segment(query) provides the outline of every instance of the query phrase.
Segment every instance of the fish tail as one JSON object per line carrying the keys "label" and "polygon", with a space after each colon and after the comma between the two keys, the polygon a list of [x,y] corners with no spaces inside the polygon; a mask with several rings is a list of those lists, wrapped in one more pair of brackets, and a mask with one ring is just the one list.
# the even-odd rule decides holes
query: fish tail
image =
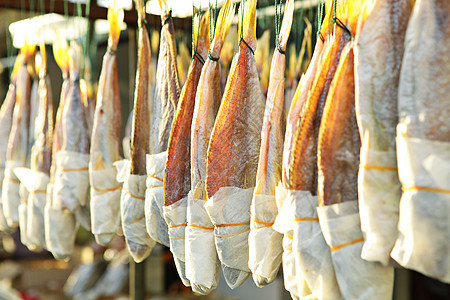
{"label": "fish tail", "polygon": [[286,48],[287,43],[290,33],[292,25],[293,20],[294,4],[294,0],[287,0],[286,2],[284,15],[281,27],[278,38],[278,43],[280,48],[285,52]]}
{"label": "fish tail", "polygon": [[68,44],[66,40],[62,39],[58,39],[54,42],[53,47],[53,51],[55,59],[56,62],[62,71],[63,73],[67,73],[69,69],[69,61],[68,48]]}
{"label": "fish tail", "polygon": [[[194,29],[194,37],[196,41],[196,49],[201,55],[205,55],[210,45],[209,39],[210,17],[210,10],[208,9],[201,19],[200,24],[201,25],[195,24],[198,26],[194,26],[193,31]],[[194,18],[196,19],[200,19],[200,15],[199,18]]]}
{"label": "fish tail", "polygon": [[167,0],[158,0],[159,5],[161,10],[161,14],[162,18],[164,14],[165,15],[168,12],[169,8],[167,2]]}
{"label": "fish tail", "polygon": [[[116,50],[118,42],[120,36],[121,26],[122,23],[124,18],[124,14],[123,9],[117,8],[117,2],[118,1],[114,0],[113,5],[113,6],[108,9],[108,16],[107,16],[110,26],[110,30],[109,35],[111,44],[109,45],[112,50]],[[138,7],[140,8],[139,6],[142,1],[143,0],[138,0],[140,1],[136,1]],[[138,13],[141,14],[141,10],[138,10]]]}
{"label": "fish tail", "polygon": [[230,28],[234,15],[235,5],[231,3],[231,0],[227,0],[223,6],[220,11],[218,16],[216,25],[214,38],[213,42],[211,46],[211,51],[216,50],[212,54],[217,57]]}
{"label": "fish tail", "polygon": [[375,3],[374,1],[365,1],[362,5],[361,9],[361,13],[358,19],[358,24],[357,22],[355,37],[357,38],[359,35],[362,29],[365,22],[365,21],[371,13]]}
{"label": "fish tail", "polygon": [[71,77],[74,72],[76,73],[79,72],[81,66],[82,60],[82,49],[81,45],[74,41],[70,41],[70,47],[68,51],[69,53],[69,68],[71,71]]}
{"label": "fish tail", "polygon": [[[242,20],[242,24],[240,23],[239,29],[242,30],[242,37],[247,44],[251,47],[253,52],[256,50],[257,43],[256,36],[256,6],[257,0],[242,0],[241,3],[240,16],[240,20]],[[241,6],[244,5],[244,7]]]}

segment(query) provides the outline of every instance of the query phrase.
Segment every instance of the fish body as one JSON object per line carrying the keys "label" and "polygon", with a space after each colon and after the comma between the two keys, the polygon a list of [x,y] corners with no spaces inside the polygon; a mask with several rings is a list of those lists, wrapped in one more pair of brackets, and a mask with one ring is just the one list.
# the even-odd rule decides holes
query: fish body
{"label": "fish body", "polygon": [[25,167],[28,154],[28,142],[30,119],[30,104],[31,80],[28,71],[27,72],[26,60],[30,59],[27,53],[24,63],[19,68],[17,72],[16,87],[16,102],[13,114],[13,122],[11,128],[11,132],[8,141],[8,147],[6,156],[7,160],[16,161],[21,161]]}
{"label": "fish body", "polygon": [[398,89],[400,73],[404,49],[404,40],[410,14],[412,10],[412,4],[410,0],[377,0],[374,5],[370,14],[359,33],[355,52],[356,82],[357,95],[356,99],[357,119],[361,134],[361,140],[365,140],[365,135],[368,135],[370,149],[378,151],[395,151],[395,144],[396,128],[398,121]]}
{"label": "fish body", "polygon": [[321,121],[318,143],[318,162],[319,184],[318,191],[319,205],[329,205],[351,200],[352,201],[358,198],[357,175],[358,177],[360,141],[359,132],[356,120],[355,109],[355,95],[354,64],[353,43],[348,43],[343,50],[337,70],[328,94]]}
{"label": "fish body", "polygon": [[191,148],[191,129],[197,89],[198,84],[204,63],[203,57],[207,57],[209,45],[209,15],[207,12],[203,17],[198,28],[194,21],[194,53],[185,84],[181,93],[175,117],[173,122],[168,145],[168,156],[164,181],[164,201],[165,205],[170,205],[187,196],[191,188],[191,158],[190,152]]}
{"label": "fish body", "polygon": [[41,48],[42,54],[42,60],[39,75],[39,104],[38,111],[35,123],[34,138],[34,144],[31,150],[31,158],[30,169],[47,174],[50,174],[50,171],[52,159],[53,125],[53,103],[51,89],[50,79],[47,74],[45,46]]}
{"label": "fish body", "polygon": [[418,0],[415,5],[413,14],[409,23],[405,41],[405,48],[399,93],[399,121],[406,125],[404,135],[409,137],[446,142],[450,142],[450,124],[448,120],[450,113],[450,106],[448,100],[450,89],[449,63],[450,59],[449,53],[450,49],[450,2],[438,0],[426,1]]}
{"label": "fish body", "polygon": [[288,180],[286,183],[289,189],[309,191],[313,195],[317,195],[317,141],[323,110],[330,86],[336,70],[341,52],[346,43],[350,40],[350,36],[342,29],[336,25],[334,34],[330,35],[329,46],[324,49],[321,63],[317,70],[317,73],[306,101],[303,106],[298,126],[293,134],[293,141],[291,158],[288,170],[289,170]]}
{"label": "fish body", "polygon": [[[303,110],[304,105],[312,87],[320,65],[321,65],[323,52],[325,52],[325,39],[329,39],[329,37],[331,30],[329,25],[332,11],[330,5],[321,29],[320,33],[324,40],[318,39],[310,62],[306,72],[301,78],[293,97],[287,117],[284,144],[283,148],[282,171],[282,181],[285,188],[291,188],[292,177],[295,175],[290,170],[291,163],[294,159],[293,148],[296,142],[295,135],[300,125],[301,114]],[[327,43],[327,49],[329,44]]]}
{"label": "fish body", "polygon": [[52,159],[50,171],[50,176],[53,182],[56,169],[56,158],[55,154],[61,149],[62,145],[62,124],[61,120],[62,114],[70,88],[68,46],[66,41],[57,41],[53,46],[53,53],[56,61],[62,72],[62,76],[63,80],[61,88],[59,103],[54,124],[53,138],[52,145]]}
{"label": "fish body", "polygon": [[[202,70],[199,81],[195,98],[195,102],[192,121],[191,132],[191,188],[194,198],[206,200],[207,196],[205,187],[207,155],[209,142],[217,113],[219,108],[222,94],[221,91],[221,70],[219,61],[211,59],[208,57]],[[216,25],[215,34],[210,46],[210,56],[214,58],[219,58],[223,44],[230,27],[235,8],[228,0],[221,10]]]}
{"label": "fish body", "polygon": [[[158,60],[156,76],[156,87],[155,94],[149,107],[151,120],[150,123],[150,154],[155,154],[167,150],[168,142],[172,125],[178,102],[180,91],[177,67],[177,53],[175,41],[173,22],[169,9],[165,0],[160,2],[162,12],[161,19],[163,24],[161,29],[160,44],[160,50]],[[149,66],[150,61],[146,66]]]}
{"label": "fish body", "polygon": [[99,85],[95,110],[91,144],[90,170],[98,170],[111,168],[113,163],[123,158],[122,141],[122,115],[118,82],[117,63],[116,51],[120,32],[120,24],[123,18],[123,10],[119,10],[109,9],[108,16],[110,20],[110,35],[108,43],[108,49],[103,58],[102,70],[99,81]]}
{"label": "fish body", "polygon": [[90,146],[90,137],[87,118],[84,104],[83,104],[80,87],[79,60],[80,60],[82,51],[80,46],[75,43],[71,43],[69,50],[70,60],[70,68],[71,86],[61,115],[62,131],[62,143],[61,150],[69,151],[86,154],[89,154]]}
{"label": "fish body", "polygon": [[285,70],[285,55],[280,51],[285,51],[292,24],[293,8],[293,1],[287,1],[285,14],[277,43],[279,43],[274,51],[272,59],[267,97],[263,124],[261,134],[261,144],[260,155],[256,180],[255,194],[274,195],[276,186],[281,179],[282,155],[285,129],[284,114],[284,86],[285,82],[284,78]]}
{"label": "fish body", "polygon": [[250,188],[255,186],[261,139],[261,134],[264,112],[264,100],[260,84],[254,56],[254,50],[256,46],[256,29],[255,25],[256,1],[250,0],[246,8],[244,24],[240,24],[240,29],[243,33],[239,48],[239,52],[235,55],[228,78],[209,144],[207,163],[206,186],[208,198],[212,197],[221,187],[236,187],[244,189]]}
{"label": "fish body", "polygon": [[[141,13],[142,9],[138,9],[138,21],[141,25],[139,28],[138,45],[138,56],[134,102],[134,112],[131,133],[130,158],[131,174],[142,175],[146,175],[146,155],[149,151],[149,133],[150,127],[149,112],[149,101],[151,69],[149,67],[151,54],[150,43],[147,30],[143,23],[145,15]],[[136,3],[141,3],[141,1],[137,1]]]}
{"label": "fish body", "polygon": [[13,79],[10,84],[7,94],[3,103],[0,110],[0,167],[2,170],[5,168],[6,158],[6,154],[8,146],[8,140],[10,133],[12,125],[13,116],[14,108],[16,100],[16,92],[15,79]]}

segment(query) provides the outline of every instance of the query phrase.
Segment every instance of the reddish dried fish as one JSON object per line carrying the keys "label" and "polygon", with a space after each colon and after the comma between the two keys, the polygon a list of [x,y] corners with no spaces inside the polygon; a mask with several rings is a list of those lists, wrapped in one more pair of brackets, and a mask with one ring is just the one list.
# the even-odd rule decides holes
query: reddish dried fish
{"label": "reddish dried fish", "polygon": [[191,128],[197,88],[204,63],[204,57],[207,57],[209,46],[209,13],[205,13],[199,25],[198,17],[194,23],[193,44],[193,58],[188,73],[187,78],[180,97],[177,110],[170,135],[168,149],[168,156],[164,181],[164,202],[166,206],[170,205],[187,196],[191,188],[191,157],[190,153],[191,139]]}

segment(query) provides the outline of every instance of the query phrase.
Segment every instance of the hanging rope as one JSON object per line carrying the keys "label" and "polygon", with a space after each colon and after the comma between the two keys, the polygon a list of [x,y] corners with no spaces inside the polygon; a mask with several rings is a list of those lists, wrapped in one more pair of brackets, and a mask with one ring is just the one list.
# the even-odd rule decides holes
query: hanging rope
{"label": "hanging rope", "polygon": [[319,0],[318,5],[318,9],[317,26],[317,38],[320,38],[324,43],[324,38],[321,32],[321,26],[323,21],[324,7],[324,0]]}
{"label": "hanging rope", "polygon": [[284,55],[285,53],[285,51],[281,49],[281,48],[279,44],[279,36],[281,27],[282,1],[283,0],[280,0],[279,4],[278,5],[278,0],[275,0],[275,37],[276,47],[279,52]]}
{"label": "hanging rope", "polygon": [[[201,1],[200,3],[200,7],[198,10],[197,17],[195,14],[195,7],[193,2],[193,6],[192,23],[192,44],[193,54],[192,59],[196,58],[198,59],[200,63],[204,64],[205,62],[204,58],[198,53],[198,41],[200,32],[201,12]],[[198,18],[197,33],[197,37],[195,37],[195,31],[194,29],[195,25],[194,18],[196,17]],[[194,42],[195,40],[195,44],[194,46]]]}
{"label": "hanging rope", "polygon": [[[210,44],[212,44],[214,37],[215,39],[216,30],[216,26],[218,14],[217,4],[217,0],[216,0],[213,17],[211,17],[212,16],[212,12],[211,11],[210,13]],[[212,61],[218,61],[219,59],[219,57],[214,57],[211,53],[211,49],[208,49],[208,58]],[[210,3],[210,10],[212,11],[212,7]],[[211,27],[213,24],[213,34]]]}
{"label": "hanging rope", "polygon": [[337,17],[337,0],[334,0],[334,15],[332,20],[334,24],[335,24],[342,29],[353,38],[353,36],[352,34],[346,25],[338,18]]}
{"label": "hanging rope", "polygon": [[246,45],[253,55],[254,55],[254,51],[250,46],[245,40],[243,37],[244,17],[244,13],[245,9],[244,8],[245,0],[241,0],[240,9],[241,14],[240,17],[241,18],[240,21],[241,22],[240,31],[239,36],[240,34],[240,43],[242,42]]}

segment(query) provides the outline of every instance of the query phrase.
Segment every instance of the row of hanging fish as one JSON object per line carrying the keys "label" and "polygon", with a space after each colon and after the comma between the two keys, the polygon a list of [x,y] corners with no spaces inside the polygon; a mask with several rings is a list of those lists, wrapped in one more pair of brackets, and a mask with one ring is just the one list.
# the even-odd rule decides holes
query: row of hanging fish
{"label": "row of hanging fish", "polygon": [[[445,282],[450,282],[448,201],[450,160],[447,94],[448,79],[450,5],[439,0],[405,0],[327,1],[325,17],[310,62],[291,97],[285,94],[286,51],[294,13],[294,0],[287,0],[270,67],[265,100],[256,62],[256,0],[247,0],[239,6],[239,43],[223,90],[222,49],[234,16],[235,6],[227,0],[218,14],[215,26],[209,22],[216,18],[212,10],[194,16],[192,58],[184,85],[180,91],[173,21],[166,0],[160,0],[162,24],[155,78],[151,67],[152,57],[143,1],[135,0],[138,17],[138,59],[131,130],[129,159],[124,159],[116,53],[124,11],[113,8],[109,9],[110,35],[100,77],[93,122],[80,85],[79,62],[82,51],[76,46],[55,45],[55,56],[64,78],[59,107],[54,123],[44,50],[39,70],[38,104],[33,114],[31,83],[26,66],[33,56],[31,46],[22,49],[12,75],[10,89],[0,112],[1,132],[10,141],[0,144],[3,178],[1,230],[9,230],[19,223],[23,242],[30,247],[49,249],[57,259],[71,256],[78,223],[89,227],[100,244],[108,244],[121,226],[130,254],[136,262],[144,261],[157,242],[170,247],[180,279],[196,293],[207,294],[216,288],[221,272],[230,288],[239,287],[250,275],[259,287],[272,283],[282,263],[285,287],[294,299],[388,299],[392,297],[394,268],[397,263]],[[29,139],[31,117],[35,116],[33,140]],[[312,29],[308,25],[304,36],[310,36]]]}

